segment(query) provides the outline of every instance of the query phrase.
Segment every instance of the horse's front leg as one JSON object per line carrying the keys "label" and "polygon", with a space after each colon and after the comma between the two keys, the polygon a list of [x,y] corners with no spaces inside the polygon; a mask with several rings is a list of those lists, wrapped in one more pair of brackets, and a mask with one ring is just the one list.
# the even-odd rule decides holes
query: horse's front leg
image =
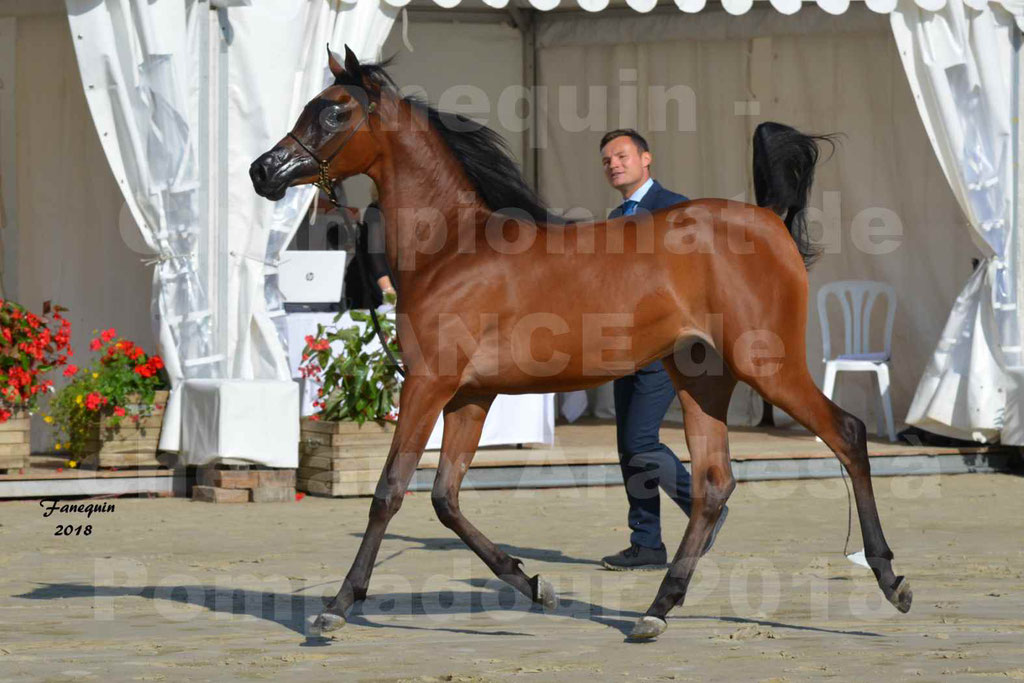
{"label": "horse's front leg", "polygon": [[369,521],[355,559],[338,593],[313,623],[313,632],[324,633],[338,629],[346,624],[345,615],[355,601],[365,599],[374,563],[388,524],[401,506],[407,489],[432,430],[444,405],[453,394],[437,383],[418,377],[408,377],[402,387],[400,416],[389,454],[370,506]]}

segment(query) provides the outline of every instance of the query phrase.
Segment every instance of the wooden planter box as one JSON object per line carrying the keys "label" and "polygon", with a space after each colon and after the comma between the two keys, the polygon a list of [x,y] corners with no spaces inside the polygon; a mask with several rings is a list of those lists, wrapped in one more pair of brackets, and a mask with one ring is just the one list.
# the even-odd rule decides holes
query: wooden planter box
{"label": "wooden planter box", "polygon": [[349,496],[372,495],[388,455],[394,433],[394,424],[389,422],[382,425],[375,422],[367,422],[361,425],[351,421],[333,422],[313,421],[304,418],[301,423],[299,462],[297,490],[312,494],[332,496]]}
{"label": "wooden planter box", "polygon": [[7,421],[0,424],[0,473],[9,470],[16,470],[27,468],[29,464],[30,446],[30,419],[27,413],[16,413]]}
{"label": "wooden planter box", "polygon": [[157,459],[157,450],[164,413],[169,395],[169,391],[157,391],[155,396],[152,415],[140,418],[137,424],[128,416],[120,418],[117,426],[112,426],[110,417],[104,417],[97,421],[92,430],[83,453],[79,454],[81,467],[90,468],[121,467],[154,467],[163,465]]}

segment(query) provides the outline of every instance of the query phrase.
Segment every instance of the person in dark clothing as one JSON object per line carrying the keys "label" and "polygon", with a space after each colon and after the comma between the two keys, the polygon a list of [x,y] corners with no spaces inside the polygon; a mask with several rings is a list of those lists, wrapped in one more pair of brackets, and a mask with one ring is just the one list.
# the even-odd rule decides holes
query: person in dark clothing
{"label": "person in dark clothing", "polygon": [[[629,505],[628,523],[631,530],[630,547],[616,554],[604,557],[601,564],[606,568],[619,571],[660,568],[667,564],[667,553],[661,538],[659,485],[688,516],[691,508],[691,477],[685,466],[667,445],[659,441],[660,424],[677,393],[663,363],[659,360],[613,382],[619,459]],[[632,129],[609,131],[600,143],[603,167],[609,184],[622,194],[623,203],[609,214],[609,219],[633,215],[640,211],[651,212],[688,201],[687,197],[667,190],[651,177],[650,168],[652,157],[646,140]],[[728,512],[725,508],[704,551],[709,550]]]}
{"label": "person in dark clothing", "polygon": [[369,266],[370,291],[366,291],[364,276],[360,271],[358,262],[350,262],[345,275],[345,289],[348,308],[363,309],[376,308],[383,304],[385,295],[395,293],[392,282],[391,273],[384,250],[383,218],[378,205],[374,202],[367,206],[363,219],[357,226],[360,243],[368,245],[367,262]]}

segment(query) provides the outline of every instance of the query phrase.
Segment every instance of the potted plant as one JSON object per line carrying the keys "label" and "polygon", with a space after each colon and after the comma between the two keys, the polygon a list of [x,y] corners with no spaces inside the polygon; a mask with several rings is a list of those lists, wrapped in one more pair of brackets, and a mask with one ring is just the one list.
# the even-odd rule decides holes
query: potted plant
{"label": "potted plant", "polygon": [[57,450],[67,454],[69,466],[108,467],[135,466],[158,466],[157,449],[164,410],[168,397],[166,373],[160,356],[148,354],[134,342],[118,337],[114,329],[107,329],[91,341],[90,349],[100,354],[88,368],[69,367],[65,373],[72,380],[51,399],[49,419],[56,423],[58,430]]}
{"label": "potted plant", "polygon": [[53,381],[43,378],[47,373],[66,364],[73,351],[70,346],[70,322],[60,314],[67,309],[44,302],[43,315],[37,316],[13,301],[0,300],[0,470],[27,468],[30,451],[30,414],[36,411],[39,395],[52,389]]}
{"label": "potted plant", "polygon": [[[307,380],[321,384],[314,405],[319,412],[302,420],[298,489],[304,492],[334,496],[372,494],[389,450],[397,417],[397,392],[400,384],[397,371],[378,341],[368,313],[350,310],[350,319],[363,325],[338,329],[318,326],[317,334],[307,337],[300,372]],[[379,315],[382,334],[393,354],[398,352],[394,323],[387,315]]]}

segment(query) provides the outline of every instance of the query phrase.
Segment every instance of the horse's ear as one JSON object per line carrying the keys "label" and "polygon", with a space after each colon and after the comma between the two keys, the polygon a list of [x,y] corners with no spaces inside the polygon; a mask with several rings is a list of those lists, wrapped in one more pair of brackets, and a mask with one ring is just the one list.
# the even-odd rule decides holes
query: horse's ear
{"label": "horse's ear", "polygon": [[344,68],[330,49],[329,44],[328,44],[327,48],[329,68],[336,79],[341,77],[344,72]]}
{"label": "horse's ear", "polygon": [[352,77],[357,78],[361,75],[361,66],[354,52],[346,45],[345,48],[345,69]]}

